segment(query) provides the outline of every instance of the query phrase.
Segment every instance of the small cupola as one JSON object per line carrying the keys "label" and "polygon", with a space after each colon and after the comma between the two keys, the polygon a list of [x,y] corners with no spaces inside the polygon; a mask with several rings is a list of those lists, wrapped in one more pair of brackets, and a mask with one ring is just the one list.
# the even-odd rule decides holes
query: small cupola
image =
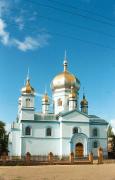
{"label": "small cupola", "polygon": [[81,104],[81,112],[88,114],[88,102],[84,94],[83,93],[83,98],[80,104]]}
{"label": "small cupola", "polygon": [[30,82],[29,73],[29,71],[26,79],[26,83],[25,86],[21,89],[21,93],[24,94],[33,94],[34,95],[35,94],[35,90],[34,89],[31,85]]}
{"label": "small cupola", "polygon": [[45,93],[42,98],[42,102],[47,104],[48,102],[49,104],[49,98],[47,94],[48,93]]}
{"label": "small cupola", "polygon": [[45,93],[42,98],[42,113],[44,114],[48,114],[49,110],[49,107],[50,103],[49,102],[49,98],[47,93]]}

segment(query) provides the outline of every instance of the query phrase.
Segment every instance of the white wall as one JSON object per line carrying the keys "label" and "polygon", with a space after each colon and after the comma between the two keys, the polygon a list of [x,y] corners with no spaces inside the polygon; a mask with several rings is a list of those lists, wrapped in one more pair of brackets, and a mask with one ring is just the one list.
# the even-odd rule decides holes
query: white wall
{"label": "white wall", "polygon": [[62,131],[62,137],[70,137],[70,139],[73,135],[73,129],[74,127],[78,127],[78,129],[79,133],[83,133],[87,135],[89,138],[89,124],[88,123],[82,124],[84,123],[76,123],[78,122],[75,123],[61,122],[62,125],[61,126],[62,129],[59,130]]}
{"label": "white wall", "polygon": [[[94,156],[97,156],[97,150],[98,148],[94,148],[93,146],[93,142],[96,141],[98,142],[98,147],[101,146],[103,148],[103,152],[106,157],[107,155],[107,125],[90,125],[90,139],[91,137],[90,144],[90,150],[93,152]],[[97,136],[95,138],[93,135],[93,129],[96,128],[97,128],[98,132]]]}
{"label": "white wall", "polygon": [[49,152],[51,152],[55,155],[61,155],[59,154],[60,150],[60,146],[59,139],[56,139],[54,138],[55,139],[49,138],[50,139],[46,138],[48,139],[32,138],[22,138],[22,155],[24,155],[27,153],[25,152],[30,152],[32,156],[33,155],[48,155]]}
{"label": "white wall", "polygon": [[34,112],[35,114],[34,110],[22,110],[20,113],[20,120],[34,120]]}
{"label": "white wall", "polygon": [[[69,111],[69,95],[71,91],[69,89],[68,91],[64,89],[60,89],[62,90],[56,90],[53,95],[54,107],[54,113],[57,114],[62,111],[64,110]],[[58,106],[58,99],[61,99],[62,101],[62,106]]]}
{"label": "white wall", "polygon": [[21,144],[20,131],[18,130],[13,130],[11,135],[12,137],[12,146],[10,143],[10,148],[11,152],[9,152],[10,155],[13,156],[11,155],[16,156],[20,156],[21,154]]}
{"label": "white wall", "polygon": [[57,123],[43,122],[44,121],[36,123],[29,122],[31,123],[27,122],[26,124],[26,122],[22,124],[22,136],[25,136],[25,129],[28,125],[29,126],[32,128],[32,137],[37,137],[41,138],[39,137],[45,138],[46,136],[46,128],[51,127],[52,131],[52,136],[50,137],[54,137],[59,138],[60,136],[60,125],[57,121]]}

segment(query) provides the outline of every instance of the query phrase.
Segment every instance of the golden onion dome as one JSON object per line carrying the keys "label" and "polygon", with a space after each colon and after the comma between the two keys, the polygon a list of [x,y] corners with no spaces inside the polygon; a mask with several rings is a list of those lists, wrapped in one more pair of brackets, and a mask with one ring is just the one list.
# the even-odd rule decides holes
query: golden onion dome
{"label": "golden onion dome", "polygon": [[66,88],[71,89],[71,85],[74,89],[79,90],[80,86],[80,82],[74,75],[67,71],[67,60],[64,60],[64,72],[63,72],[59,74],[55,77],[54,78],[51,84],[51,89],[53,90],[57,89]]}
{"label": "golden onion dome", "polygon": [[69,98],[76,98],[76,95],[75,90],[71,85],[71,93],[69,94]]}
{"label": "golden onion dome", "polygon": [[80,106],[87,106],[88,105],[88,101],[86,100],[85,95],[83,95],[83,99],[80,104],[82,105]]}
{"label": "golden onion dome", "polygon": [[30,84],[30,80],[28,79],[27,78],[26,84],[21,90],[22,93],[25,93],[34,94],[35,90],[34,89]]}
{"label": "golden onion dome", "polygon": [[47,94],[48,93],[45,93],[42,98],[42,102],[49,102],[49,98]]}

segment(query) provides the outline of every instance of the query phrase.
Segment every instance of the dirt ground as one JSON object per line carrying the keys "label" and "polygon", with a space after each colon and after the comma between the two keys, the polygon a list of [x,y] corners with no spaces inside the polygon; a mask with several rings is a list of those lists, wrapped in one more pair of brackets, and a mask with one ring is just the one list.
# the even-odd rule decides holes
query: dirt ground
{"label": "dirt ground", "polygon": [[0,167],[0,180],[115,180],[115,164],[106,164],[100,165],[94,164],[96,165],[62,165],[44,166],[24,166]]}

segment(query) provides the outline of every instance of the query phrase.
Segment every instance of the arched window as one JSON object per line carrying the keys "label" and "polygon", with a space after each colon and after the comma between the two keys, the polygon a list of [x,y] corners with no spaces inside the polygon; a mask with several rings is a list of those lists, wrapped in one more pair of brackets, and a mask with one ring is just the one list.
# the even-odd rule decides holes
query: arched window
{"label": "arched window", "polygon": [[62,106],[62,100],[60,99],[58,99],[58,106]]}
{"label": "arched window", "polygon": [[26,99],[26,107],[30,107],[30,99],[28,99],[30,98]]}
{"label": "arched window", "polygon": [[51,129],[52,128],[47,128],[46,131],[46,136],[51,136],[51,132],[52,134]]}
{"label": "arched window", "polygon": [[28,125],[25,129],[25,135],[31,135],[31,129]]}
{"label": "arched window", "polygon": [[99,142],[95,141],[93,143],[93,148],[97,148],[98,147],[98,143]]}
{"label": "arched window", "polygon": [[97,128],[94,128],[93,131],[93,135],[94,137],[98,136],[98,132]]}
{"label": "arched window", "polygon": [[73,130],[73,134],[78,133],[78,127],[74,127]]}

